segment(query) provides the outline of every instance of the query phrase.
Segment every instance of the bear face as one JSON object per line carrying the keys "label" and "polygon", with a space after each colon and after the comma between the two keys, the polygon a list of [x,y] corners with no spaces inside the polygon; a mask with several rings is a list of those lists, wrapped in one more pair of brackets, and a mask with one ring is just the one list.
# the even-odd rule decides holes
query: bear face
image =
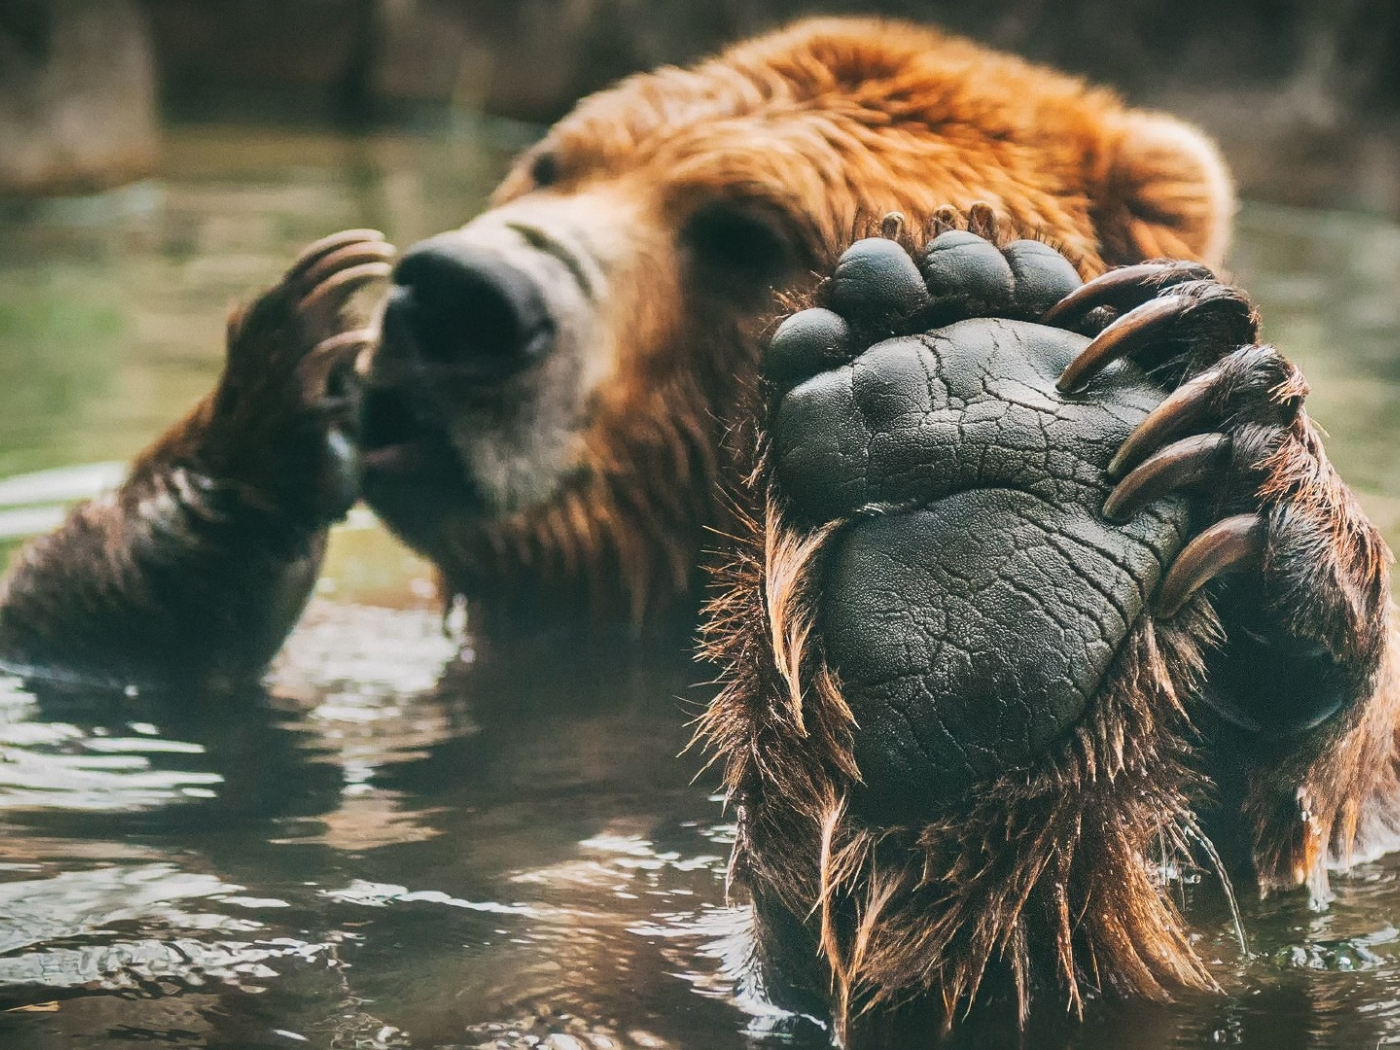
{"label": "bear face", "polygon": [[409,249],[398,267],[378,349],[364,361],[365,497],[397,534],[437,563],[451,591],[553,605],[562,593],[588,599],[588,607],[644,622],[692,591],[708,528],[724,527],[725,426],[743,416],[774,288],[799,294],[864,219],[894,209],[925,216],[941,205],[991,201],[1006,227],[1047,237],[1087,273],[1154,254],[1214,258],[1222,253],[1232,198],[1223,168],[1204,138],[1170,118],[1126,110],[1111,96],[1063,76],[912,25],[861,20],[817,20],[746,43],[689,70],[667,69],[634,78],[586,100],[521,159],[478,219]]}

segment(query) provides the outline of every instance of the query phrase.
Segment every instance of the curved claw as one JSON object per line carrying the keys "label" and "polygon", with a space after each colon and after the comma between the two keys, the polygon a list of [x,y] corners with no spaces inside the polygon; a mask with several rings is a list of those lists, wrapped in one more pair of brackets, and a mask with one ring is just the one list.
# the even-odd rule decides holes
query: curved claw
{"label": "curved claw", "polygon": [[1171,436],[1205,419],[1211,403],[1212,388],[1220,373],[1214,369],[1194,377],[1180,386],[1141,421],[1124,442],[1108,465],[1107,472],[1112,479],[1120,478],[1149,454],[1151,449],[1163,443]]}
{"label": "curved claw", "polygon": [[891,211],[882,218],[880,228],[880,236],[886,239],[899,240],[903,234],[906,220],[903,213],[896,211]]}
{"label": "curved claw", "polygon": [[943,205],[936,210],[928,222],[926,232],[926,240],[931,241],[941,234],[953,230],[960,229],[961,217],[957,209],[950,205]]}
{"label": "curved claw", "polygon": [[338,304],[342,304],[358,289],[374,281],[388,278],[392,271],[391,266],[382,260],[352,266],[335,273],[317,286],[300,301],[299,308],[303,313],[312,313],[324,307],[332,296],[338,297]]}
{"label": "curved claw", "polygon": [[1114,522],[1125,522],[1141,507],[1178,489],[1198,483],[1210,477],[1223,465],[1231,445],[1231,439],[1223,434],[1212,433],[1188,437],[1165,447],[1135,469],[1117,485],[1102,508],[1104,516]]}
{"label": "curved claw", "polygon": [[999,224],[997,216],[991,205],[985,201],[976,201],[969,206],[967,217],[967,231],[989,241],[996,242],[998,237]]}
{"label": "curved claw", "polygon": [[1267,521],[1261,514],[1251,513],[1223,519],[1199,535],[1184,548],[1167,574],[1156,597],[1155,610],[1158,615],[1167,618],[1174,616],[1190,596],[1213,578],[1231,572],[1248,571],[1257,568],[1262,561],[1267,542]]}
{"label": "curved claw", "polygon": [[351,362],[351,369],[365,347],[373,345],[379,334],[374,330],[366,328],[340,332],[323,339],[308,353],[299,366],[303,379],[310,389],[319,389],[325,385],[326,378],[333,370],[347,361]]}
{"label": "curved claw", "polygon": [[1062,393],[1074,392],[1115,360],[1128,355],[1157,335],[1159,329],[1170,324],[1187,308],[1188,301],[1180,295],[1167,295],[1152,300],[1119,317],[1087,345],[1063,371],[1055,386]]}
{"label": "curved claw", "polygon": [[391,261],[396,253],[394,246],[383,240],[359,241],[344,245],[323,255],[310,266],[298,274],[297,281],[306,291],[310,291],[337,271],[348,269],[359,264]]}
{"label": "curved claw", "polygon": [[1111,270],[1076,289],[1052,307],[1041,318],[1041,324],[1067,327],[1079,322],[1092,310],[1102,306],[1110,306],[1120,309],[1135,307],[1157,296],[1164,288],[1187,281],[1214,279],[1214,274],[1206,267],[1190,262],[1169,260],[1138,264]]}
{"label": "curved claw", "polygon": [[386,239],[381,231],[370,229],[352,229],[335,233],[322,238],[305,247],[288,270],[284,279],[289,282],[298,279],[325,256],[348,245],[366,242],[382,242]]}
{"label": "curved claw", "polygon": [[376,335],[372,329],[357,329],[338,333],[323,340],[315,346],[308,356],[322,357],[337,356],[343,351],[351,347],[359,347],[368,342],[372,342]]}

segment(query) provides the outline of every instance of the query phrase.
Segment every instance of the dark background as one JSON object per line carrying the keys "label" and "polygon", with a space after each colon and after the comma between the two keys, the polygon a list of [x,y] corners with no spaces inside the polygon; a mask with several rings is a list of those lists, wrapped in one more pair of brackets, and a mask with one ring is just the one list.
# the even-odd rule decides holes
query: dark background
{"label": "dark background", "polygon": [[90,189],[146,174],[158,164],[159,123],[172,119],[337,120],[353,126],[413,119],[452,108],[540,122],[556,118],[580,96],[631,71],[693,59],[731,41],[800,15],[827,12],[895,15],[933,23],[1116,86],[1134,102],[1166,107],[1199,122],[1220,139],[1246,193],[1297,203],[1334,205],[1400,214],[1400,0],[879,0],[872,2],[813,0],[0,0],[0,178],[0,190],[47,193]]}

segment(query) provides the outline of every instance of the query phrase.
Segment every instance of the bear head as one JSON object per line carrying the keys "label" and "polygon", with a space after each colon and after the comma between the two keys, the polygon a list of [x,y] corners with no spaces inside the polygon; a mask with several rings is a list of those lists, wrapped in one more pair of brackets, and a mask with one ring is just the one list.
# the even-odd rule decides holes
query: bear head
{"label": "bear head", "polygon": [[1198,131],[1168,116],[1128,109],[1112,94],[970,42],[906,23],[818,18],[743,43],[690,69],[668,68],[630,78],[583,101],[516,162],[482,216],[410,248],[398,264],[378,348],[364,360],[364,496],[399,537],[437,563],[447,592],[548,613],[568,608],[642,623],[686,603],[705,547],[723,546],[726,439],[743,420],[761,337],[780,291],[799,296],[863,225],[898,210],[916,227],[939,207],[989,203],[1003,229],[1048,240],[1076,261],[1084,276],[1152,256],[1220,261],[1233,204],[1228,176],[1214,148]]}

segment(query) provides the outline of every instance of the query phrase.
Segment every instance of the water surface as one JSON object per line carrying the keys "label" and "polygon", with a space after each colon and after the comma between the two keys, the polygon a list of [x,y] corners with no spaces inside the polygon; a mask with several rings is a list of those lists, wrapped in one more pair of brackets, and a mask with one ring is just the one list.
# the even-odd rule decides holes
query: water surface
{"label": "water surface", "polygon": [[[689,1048],[826,1046],[818,1026],[771,1010],[741,981],[745,913],[724,900],[724,864],[732,829],[698,757],[682,753],[707,672],[669,648],[604,645],[583,651],[548,638],[508,651],[481,646],[433,607],[429,571],[359,512],[337,534],[318,598],[265,693],[209,704],[200,698],[37,693],[0,678],[0,1046],[22,1050],[115,1046]],[[51,525],[67,502],[108,483],[126,460],[211,385],[218,366],[223,304],[274,277],[303,243],[338,227],[377,226],[404,243],[460,222],[476,211],[523,134],[507,126],[466,124],[446,134],[342,138],[313,131],[200,125],[171,131],[161,179],[95,199],[0,207],[0,479],[0,536],[8,541]],[[1204,946],[1232,975],[1229,994],[1168,1009],[1140,1007],[1094,1014],[1082,1028],[1032,1031],[1024,1045],[1102,1050],[1219,1045],[1274,1049],[1400,1045],[1400,862],[1382,860],[1336,880],[1337,901],[1323,913],[1294,898],[1243,903],[1252,958],[1241,959],[1226,908],[1208,893],[1192,907]],[[1267,334],[1302,364],[1313,382],[1312,412],[1330,432],[1332,454],[1395,545],[1400,531],[1400,227],[1376,219],[1251,205],[1244,211],[1232,267],[1263,303]]]}

